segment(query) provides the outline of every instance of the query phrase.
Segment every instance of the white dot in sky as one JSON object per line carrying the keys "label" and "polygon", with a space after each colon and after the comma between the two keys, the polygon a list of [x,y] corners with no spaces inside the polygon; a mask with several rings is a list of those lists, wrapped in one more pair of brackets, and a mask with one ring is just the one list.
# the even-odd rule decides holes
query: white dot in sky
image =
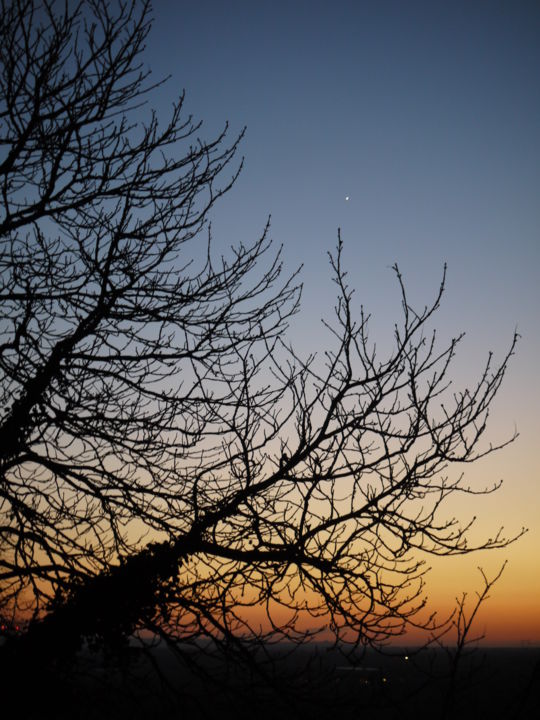
{"label": "white dot in sky", "polygon": [[346,196],[345,199],[347,201],[349,201],[349,196]]}

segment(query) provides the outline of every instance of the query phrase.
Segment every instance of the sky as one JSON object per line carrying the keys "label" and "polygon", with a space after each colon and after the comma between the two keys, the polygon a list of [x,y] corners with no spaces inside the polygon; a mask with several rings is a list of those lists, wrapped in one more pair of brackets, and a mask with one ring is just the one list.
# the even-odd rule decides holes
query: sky
{"label": "sky", "polygon": [[156,78],[172,75],[153,97],[152,105],[165,119],[175,95],[186,89],[185,109],[203,123],[200,136],[209,140],[229,122],[231,137],[248,127],[239,152],[246,162],[236,185],[212,211],[212,228],[217,247],[255,240],[271,214],[271,237],[284,247],[284,259],[291,272],[302,264],[303,310],[291,329],[298,349],[306,353],[323,348],[326,337],[319,318],[331,316],[335,298],[327,258],[341,228],[349,283],[356,288],[356,298],[373,314],[372,333],[384,348],[401,310],[392,264],[398,263],[412,301],[422,306],[434,298],[445,262],[448,266],[446,292],[436,327],[448,339],[465,329],[467,333],[453,375],[459,385],[474,382],[490,349],[501,360],[516,327],[522,337],[492,412],[490,438],[498,442],[518,430],[520,436],[510,447],[468,470],[472,482],[506,480],[500,492],[473,504],[455,506],[462,517],[477,513],[488,536],[503,524],[510,534],[529,527],[528,535],[504,551],[435,562],[428,587],[433,601],[445,609],[464,591],[471,595],[482,586],[477,565],[493,576],[505,559],[509,562],[480,618],[479,629],[491,644],[540,643],[540,385],[537,372],[540,349],[540,4],[535,0],[425,2],[290,0],[154,0],[154,25],[144,57]]}

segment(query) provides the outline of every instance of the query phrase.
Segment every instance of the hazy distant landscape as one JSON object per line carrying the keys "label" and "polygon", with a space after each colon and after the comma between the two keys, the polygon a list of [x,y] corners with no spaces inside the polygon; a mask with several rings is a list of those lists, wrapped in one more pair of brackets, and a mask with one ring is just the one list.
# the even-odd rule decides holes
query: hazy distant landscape
{"label": "hazy distant landscape", "polygon": [[[250,718],[274,720],[279,718],[361,718],[364,712],[379,720],[408,717],[442,719],[488,718],[506,720],[534,717],[540,705],[540,648],[479,648],[463,659],[453,680],[447,652],[442,649],[395,649],[384,654],[369,650],[349,658],[335,648],[323,643],[299,649],[287,658],[291,647],[275,646],[270,653],[273,663],[261,662],[260,670],[268,675],[265,680],[256,670],[256,660],[250,673],[196,657],[202,670],[194,674],[181,667],[168,649],[157,647],[147,656],[134,654],[123,667],[114,662],[104,663],[95,656],[82,654],[79,665],[70,667],[66,675],[43,676],[43,687],[35,686],[32,693],[26,693],[22,684],[19,697],[24,699],[20,716],[34,720],[43,717],[44,708],[54,708],[54,718],[92,720],[100,718],[179,718],[188,715],[194,718]],[[210,682],[204,680],[203,673],[209,673]]]}

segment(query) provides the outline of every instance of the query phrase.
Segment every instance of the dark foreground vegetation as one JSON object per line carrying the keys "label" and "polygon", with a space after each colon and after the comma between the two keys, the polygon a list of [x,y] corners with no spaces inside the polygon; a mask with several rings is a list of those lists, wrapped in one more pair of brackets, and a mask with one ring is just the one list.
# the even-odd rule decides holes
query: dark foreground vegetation
{"label": "dark foreground vegetation", "polygon": [[284,718],[361,718],[367,715],[376,719],[407,718],[462,719],[466,718],[517,719],[535,717],[540,705],[540,648],[479,648],[461,660],[458,667],[453,666],[445,649],[389,649],[383,654],[370,650],[348,657],[331,645],[315,644],[292,652],[287,645],[276,645],[265,658],[261,650],[260,663],[254,662],[251,673],[240,672],[236,665],[226,668],[199,654],[194,659],[199,669],[192,673],[179,665],[172,651],[161,645],[147,653],[133,648],[123,663],[90,653],[81,653],[76,666],[72,664],[52,673],[45,666],[37,677],[14,678],[18,689],[18,709],[15,717],[29,719],[47,718],[92,720],[112,718],[252,718],[256,720]]}

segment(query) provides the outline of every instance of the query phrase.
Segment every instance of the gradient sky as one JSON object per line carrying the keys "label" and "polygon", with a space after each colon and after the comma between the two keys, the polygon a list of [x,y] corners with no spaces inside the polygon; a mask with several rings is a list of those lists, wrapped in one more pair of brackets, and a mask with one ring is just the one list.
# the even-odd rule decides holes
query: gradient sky
{"label": "gradient sky", "polygon": [[470,481],[506,478],[502,491],[472,507],[455,504],[459,515],[478,513],[488,535],[503,523],[511,533],[527,525],[529,534],[506,551],[436,563],[429,586],[434,600],[445,608],[462,591],[472,592],[480,586],[477,564],[493,575],[505,558],[510,562],[480,620],[490,642],[540,642],[540,410],[538,360],[540,353],[540,5],[537,0],[418,2],[290,0],[154,0],[155,21],[145,57],[156,78],[173,76],[153,99],[153,106],[165,117],[174,95],[186,89],[186,110],[204,122],[200,135],[210,140],[228,120],[233,135],[248,126],[241,149],[246,165],[237,183],[212,213],[213,229],[217,247],[254,239],[272,215],[272,237],[284,246],[285,260],[291,271],[303,262],[304,310],[292,327],[298,348],[306,352],[325,346],[320,316],[330,316],[335,301],[325,252],[333,248],[341,226],[350,283],[373,316],[372,334],[384,346],[400,313],[399,297],[390,266],[398,262],[412,299],[422,305],[433,298],[445,261],[448,265],[447,291],[437,324],[441,334],[450,338],[462,330],[468,331],[453,375],[462,383],[475,380],[489,349],[501,358],[517,326],[522,338],[493,411],[491,437],[497,442],[518,429],[521,435],[514,445],[469,471]]}

